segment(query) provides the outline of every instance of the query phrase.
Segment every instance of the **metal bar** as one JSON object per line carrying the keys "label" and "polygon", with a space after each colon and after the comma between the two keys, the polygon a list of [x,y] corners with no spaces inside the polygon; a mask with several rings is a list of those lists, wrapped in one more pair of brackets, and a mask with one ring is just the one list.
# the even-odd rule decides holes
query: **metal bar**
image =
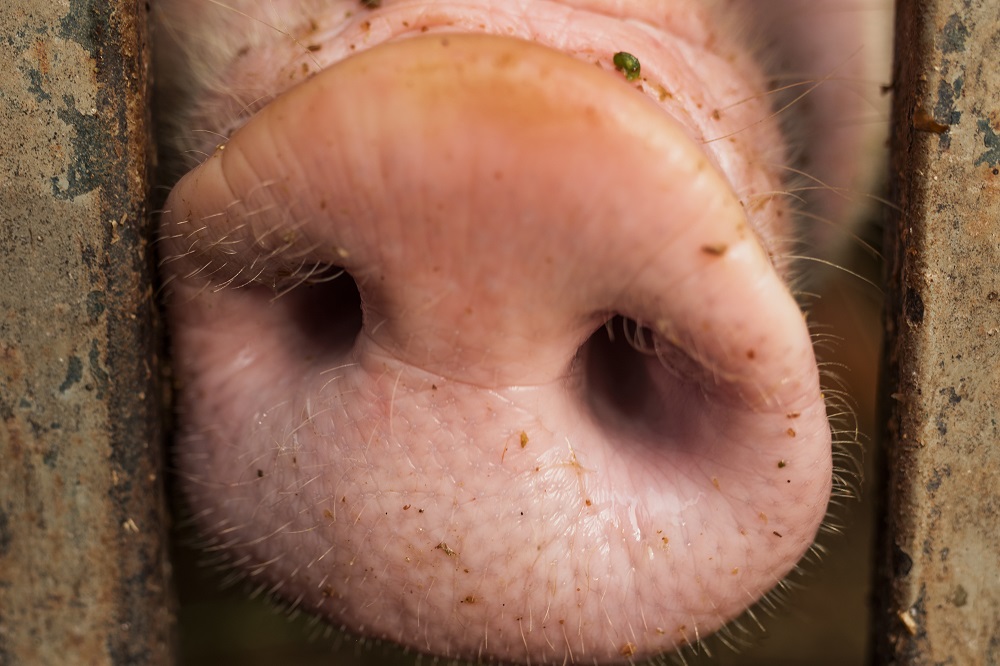
{"label": "metal bar", "polygon": [[166,514],[163,489],[161,401],[149,237],[148,185],[152,162],[148,108],[148,53],[144,3],[137,0],[24,1],[0,3],[0,171],[0,664],[172,664],[174,625],[166,547]]}
{"label": "metal bar", "polygon": [[893,200],[899,207],[887,227],[887,341],[884,371],[887,425],[887,508],[878,582],[876,662],[880,664],[1000,664],[1000,361],[1000,72],[997,63],[1000,10],[991,0],[899,0],[897,22],[897,53],[894,76]]}

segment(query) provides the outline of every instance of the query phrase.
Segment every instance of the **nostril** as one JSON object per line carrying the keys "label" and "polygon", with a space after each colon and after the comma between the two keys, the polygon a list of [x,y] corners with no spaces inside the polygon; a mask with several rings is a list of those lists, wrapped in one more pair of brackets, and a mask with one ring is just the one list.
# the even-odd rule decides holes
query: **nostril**
{"label": "nostril", "polygon": [[696,434],[697,424],[693,416],[704,401],[707,391],[704,372],[690,357],[658,336],[648,328],[627,317],[617,316],[593,333],[581,349],[583,376],[583,401],[597,424],[613,438],[663,445],[684,446]]}
{"label": "nostril", "polygon": [[616,316],[601,328],[594,332],[583,347],[583,353],[586,395],[594,412],[606,420],[632,423],[648,421],[653,404],[650,397],[653,387],[641,347],[648,330],[621,316]]}
{"label": "nostril", "polygon": [[341,354],[352,347],[362,327],[362,305],[360,293],[356,281],[346,271],[336,266],[330,266],[313,272],[313,278],[308,282],[295,287],[278,297],[278,302],[283,302],[291,325],[299,334],[297,343],[303,345],[307,354],[318,357]]}

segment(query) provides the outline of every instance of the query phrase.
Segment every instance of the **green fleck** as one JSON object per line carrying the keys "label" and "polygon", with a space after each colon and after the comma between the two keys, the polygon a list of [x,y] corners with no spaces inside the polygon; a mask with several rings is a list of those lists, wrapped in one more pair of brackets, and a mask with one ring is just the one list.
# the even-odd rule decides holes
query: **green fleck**
{"label": "green fleck", "polygon": [[641,66],[639,60],[632,54],[625,52],[619,52],[614,54],[613,58],[613,62],[616,69],[624,73],[627,81],[633,81],[639,78],[641,70]]}

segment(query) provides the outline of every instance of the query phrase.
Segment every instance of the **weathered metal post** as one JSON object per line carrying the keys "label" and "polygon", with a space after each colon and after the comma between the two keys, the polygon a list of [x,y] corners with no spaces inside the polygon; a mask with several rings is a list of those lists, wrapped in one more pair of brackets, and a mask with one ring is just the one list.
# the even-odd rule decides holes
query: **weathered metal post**
{"label": "weathered metal post", "polygon": [[888,457],[887,510],[879,577],[877,663],[909,665],[935,664],[992,665],[1000,663],[1000,66],[1000,7],[992,0],[900,0],[897,21],[897,55],[894,74],[893,198],[899,208],[887,228],[888,293],[885,385]]}
{"label": "weathered metal post", "polygon": [[80,0],[70,3],[28,0],[0,5],[0,176],[0,665],[86,664],[168,664],[173,662],[173,618],[165,540],[167,524],[163,492],[162,435],[147,201],[152,160],[148,114],[147,47],[144,3],[136,0]]}

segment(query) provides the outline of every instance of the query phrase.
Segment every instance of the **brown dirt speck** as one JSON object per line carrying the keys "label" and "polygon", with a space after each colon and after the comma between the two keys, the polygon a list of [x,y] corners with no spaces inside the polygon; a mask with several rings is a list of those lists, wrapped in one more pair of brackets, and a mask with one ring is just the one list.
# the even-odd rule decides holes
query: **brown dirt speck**
{"label": "brown dirt speck", "polygon": [[457,553],[452,549],[444,542],[440,542],[435,548],[443,551],[447,555],[452,557],[457,556]]}

